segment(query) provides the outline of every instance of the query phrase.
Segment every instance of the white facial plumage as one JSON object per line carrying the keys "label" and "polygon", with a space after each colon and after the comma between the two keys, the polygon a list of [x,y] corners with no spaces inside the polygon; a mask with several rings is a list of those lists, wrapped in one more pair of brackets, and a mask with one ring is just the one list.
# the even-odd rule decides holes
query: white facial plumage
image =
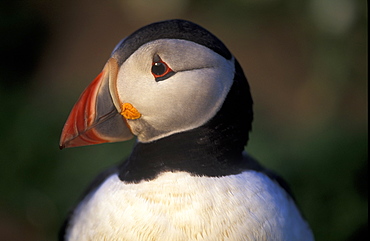
{"label": "white facial plumage", "polygon": [[[131,103],[141,114],[141,118],[127,121],[133,133],[138,136],[139,142],[148,142],[176,133],[192,129],[201,126],[213,117],[221,107],[233,82],[234,72],[234,59],[228,60],[205,46],[187,40],[171,39],[159,39],[145,44],[136,50],[120,67],[116,82],[117,94],[115,103],[118,110],[121,108],[116,103]],[[157,55],[176,73],[165,80],[157,81],[151,72],[153,59]],[[112,58],[116,57],[113,52]]]}

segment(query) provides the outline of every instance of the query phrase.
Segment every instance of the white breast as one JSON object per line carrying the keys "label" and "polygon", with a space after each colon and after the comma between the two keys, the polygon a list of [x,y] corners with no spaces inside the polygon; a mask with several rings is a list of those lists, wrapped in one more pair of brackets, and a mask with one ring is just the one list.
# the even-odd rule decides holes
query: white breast
{"label": "white breast", "polygon": [[261,173],[248,171],[240,174],[222,177],[195,177],[183,172],[173,173],[164,173],[154,180],[141,182],[137,184],[126,184],[120,180],[116,174],[111,176],[92,194],[85,199],[76,210],[67,233],[68,240],[127,240],[131,241],[138,240],[146,241],[150,240],[169,241],[200,240],[313,240],[312,234],[308,226],[301,216],[294,203],[280,186]]}

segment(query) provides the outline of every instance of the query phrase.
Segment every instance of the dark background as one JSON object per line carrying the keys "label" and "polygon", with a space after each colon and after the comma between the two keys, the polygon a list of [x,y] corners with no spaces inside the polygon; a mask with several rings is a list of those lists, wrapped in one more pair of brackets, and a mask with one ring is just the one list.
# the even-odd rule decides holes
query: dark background
{"label": "dark background", "polygon": [[119,40],[138,28],[152,22],[172,18],[184,18],[198,23],[211,31],[223,41],[240,61],[248,78],[254,99],[255,119],[250,142],[246,149],[266,166],[280,173],[290,184],[302,209],[318,240],[359,240],[367,234],[368,210],[368,193],[367,162],[368,158],[367,89],[367,2],[360,0],[233,0],[224,1],[168,0],[145,1],[91,0],[14,0],[0,2],[0,178],[0,240],[55,240],[57,231],[68,210],[76,201],[88,183],[97,173],[128,155],[133,142],[59,150],[58,143],[61,130],[72,106],[82,91],[102,69],[112,50]]}

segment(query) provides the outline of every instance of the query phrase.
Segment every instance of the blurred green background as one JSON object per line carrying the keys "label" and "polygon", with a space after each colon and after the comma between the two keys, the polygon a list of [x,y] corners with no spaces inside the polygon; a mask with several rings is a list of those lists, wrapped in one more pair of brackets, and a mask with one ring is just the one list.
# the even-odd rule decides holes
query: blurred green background
{"label": "blurred green background", "polygon": [[103,169],[122,160],[129,152],[133,142],[84,147],[60,151],[58,147],[59,135],[70,110],[82,91],[102,69],[112,50],[119,40],[145,24],[171,18],[181,18],[194,21],[208,29],[224,41],[241,63],[250,83],[255,103],[255,117],[252,135],[247,150],[263,164],[281,174],[289,183],[318,240],[366,240],[368,221],[368,189],[367,58],[367,1],[357,0],[214,0],[210,1],[200,0],[125,0],[53,0],[3,0],[0,4],[0,102],[0,240],[56,240],[56,233],[69,208],[74,204],[90,180]]}

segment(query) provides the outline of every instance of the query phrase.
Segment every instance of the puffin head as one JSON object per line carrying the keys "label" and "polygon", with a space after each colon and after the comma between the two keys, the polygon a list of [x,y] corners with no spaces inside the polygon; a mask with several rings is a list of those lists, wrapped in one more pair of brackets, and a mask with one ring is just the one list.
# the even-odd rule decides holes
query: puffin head
{"label": "puffin head", "polygon": [[237,61],[222,42],[207,30],[191,22],[183,20],[169,20],[150,24],[140,29],[121,41],[113,51],[103,70],[90,85],[86,88],[73,108],[63,129],[60,141],[60,148],[71,147],[128,140],[137,135],[139,142],[148,143],[175,134],[207,126],[215,131],[229,129],[239,134],[247,142],[252,119],[252,101],[247,81],[241,68]]}

